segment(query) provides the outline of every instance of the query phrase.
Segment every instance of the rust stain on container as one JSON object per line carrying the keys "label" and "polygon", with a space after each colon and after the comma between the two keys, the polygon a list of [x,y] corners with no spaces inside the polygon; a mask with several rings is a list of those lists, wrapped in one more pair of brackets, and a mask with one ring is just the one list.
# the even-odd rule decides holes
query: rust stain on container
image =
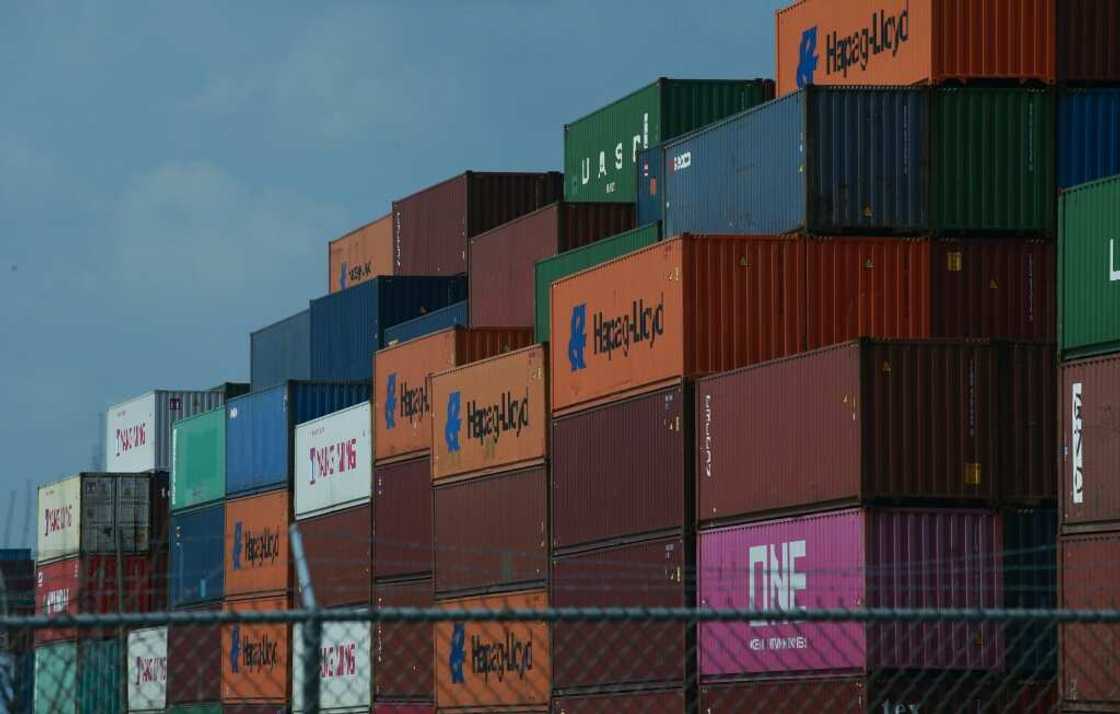
{"label": "rust stain on container", "polygon": [[425,457],[374,468],[374,518],[372,527],[373,571],[375,579],[399,577],[432,573],[432,492],[429,456]]}
{"label": "rust stain on container", "polygon": [[1061,484],[1062,524],[1068,527],[1096,527],[1108,530],[1120,528],[1114,521],[1120,521],[1120,354],[1065,363],[1061,368]]}
{"label": "rust stain on container", "polygon": [[[1104,624],[1065,624],[1060,627],[1060,650],[1061,695],[1067,711],[1093,710],[1114,711],[1120,708],[1120,691],[1117,687],[1114,674],[1120,670],[1120,626]],[[1095,610],[1116,608],[1117,594],[1120,590],[1120,533],[1063,536],[1059,540],[1060,607],[1068,609]]]}
{"label": "rust stain on container", "polygon": [[[221,627],[211,624],[194,626],[177,624],[169,624],[168,629],[167,651],[168,657],[167,699],[168,705],[218,701],[221,697],[222,665],[223,657]],[[222,610],[219,602],[186,609],[187,612],[207,613]]]}
{"label": "rust stain on container", "polygon": [[[289,697],[291,680],[289,626],[285,624],[255,624],[240,623],[222,626],[222,654],[221,689],[223,702],[266,703],[285,703]],[[224,602],[224,609],[228,612],[267,611],[283,611],[288,609],[287,597]]]}
{"label": "rust stain on container", "polygon": [[[370,506],[366,504],[340,511],[299,521],[301,536],[317,603],[322,607],[363,606],[369,602],[371,577]],[[297,595],[301,592],[297,582]]]}
{"label": "rust stain on container", "polygon": [[[434,700],[434,677],[433,668],[434,654],[432,625],[424,623],[379,622],[375,623],[374,644],[374,677],[375,697],[378,701],[400,699]],[[374,607],[401,607],[432,608],[434,603],[431,579],[403,582],[374,584]]]}
{"label": "rust stain on container", "polygon": [[288,526],[291,521],[291,500],[289,491],[278,491],[259,495],[227,500],[226,506],[225,531],[225,593],[227,597],[286,593],[290,591],[292,583],[288,543]]}
{"label": "rust stain on container", "polygon": [[600,714],[606,712],[614,714],[687,714],[687,696],[685,691],[681,689],[644,691],[609,694],[596,694],[580,696],[557,697],[553,699],[552,708],[553,714]]}
{"label": "rust stain on container", "polygon": [[544,345],[536,345],[515,352],[481,361],[432,376],[432,477],[435,482],[451,477],[524,465],[544,459],[547,452],[548,415],[547,396],[548,372]]}
{"label": "rust stain on container", "polygon": [[328,251],[329,267],[329,293],[337,292],[383,275],[393,275],[393,224],[392,215],[388,214],[329,243]]}
{"label": "rust stain on container", "polygon": [[523,589],[547,580],[549,547],[547,522],[548,481],[547,466],[542,465],[523,470],[486,476],[434,487],[434,567],[435,589],[437,593],[519,587]]}

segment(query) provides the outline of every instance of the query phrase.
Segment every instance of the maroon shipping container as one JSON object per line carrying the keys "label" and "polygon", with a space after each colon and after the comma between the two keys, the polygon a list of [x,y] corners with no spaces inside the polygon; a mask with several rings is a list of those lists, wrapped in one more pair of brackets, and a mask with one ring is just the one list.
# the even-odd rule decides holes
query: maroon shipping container
{"label": "maroon shipping container", "polygon": [[542,586],[547,579],[549,550],[547,514],[548,481],[547,466],[541,465],[527,469],[474,478],[436,487],[433,494],[434,512],[434,574],[435,590],[440,596],[501,590],[523,590]]}
{"label": "maroon shipping container", "polygon": [[1120,354],[1063,363],[1061,369],[1061,484],[1062,524],[1066,527],[1097,527],[1108,531],[1119,527],[1112,521],[1120,520]]}
{"label": "maroon shipping container", "polygon": [[[1060,651],[1061,693],[1064,705],[1069,711],[1096,710],[1120,711],[1120,626],[1100,624],[1067,624],[1060,627]],[[1087,610],[1120,609],[1120,532],[1094,534],[1065,535],[1059,538],[1060,607],[1068,609]]]}
{"label": "maroon shipping container", "polygon": [[[593,686],[675,684],[691,681],[695,670],[695,627],[679,623],[632,622],[615,624],[592,622],[565,622],[553,624],[552,646],[553,689],[561,692]],[[550,589],[550,603],[557,608],[586,607],[692,607],[686,582],[694,559],[693,548],[681,537],[672,537],[554,558]],[[615,498],[623,498],[626,491],[619,490]]]}
{"label": "maroon shipping container", "polygon": [[404,703],[376,703],[373,709],[373,714],[435,714],[434,704]]}
{"label": "maroon shipping container", "polygon": [[1120,0],[1057,0],[1057,72],[1059,82],[1082,83],[1120,82]]}
{"label": "maroon shipping container", "polygon": [[1016,712],[1021,710],[1004,708],[994,683],[979,677],[971,677],[954,674],[951,678],[933,675],[927,677],[885,672],[863,677],[822,676],[791,679],[774,679],[701,686],[699,696],[700,711],[706,714],[725,714],[814,711],[841,714],[907,714],[912,713],[965,714],[975,712]]}
{"label": "maroon shipping container", "polygon": [[[188,625],[170,624],[168,628],[167,653],[167,704],[171,705],[218,701],[221,695],[222,645],[221,638],[221,627],[213,624],[203,625]],[[196,613],[221,611],[222,603],[213,603],[183,610]]]}
{"label": "maroon shipping container", "polygon": [[431,573],[433,565],[432,550],[432,488],[429,455],[421,458],[375,467],[374,521],[372,527],[373,570],[375,579],[394,578]]}
{"label": "maroon shipping container", "polygon": [[[434,649],[433,628],[431,624],[408,624],[396,622],[376,622],[373,645],[374,695],[376,701],[415,700],[434,701]],[[402,607],[433,608],[434,602],[431,579],[391,583],[374,583],[374,607]]]}
{"label": "maroon shipping container", "polygon": [[[118,597],[117,558],[111,555],[84,555],[57,561],[39,566],[36,573],[35,614],[49,616],[87,614],[109,614],[121,611],[128,613],[147,612],[164,609],[166,601],[166,589],[161,589],[163,578],[153,574],[154,566],[151,556],[145,555],[123,556],[123,600]],[[114,628],[87,628],[79,631],[73,628],[46,628],[35,631],[35,642],[39,643],[78,638],[95,638],[115,634]]]}
{"label": "maroon shipping container", "polygon": [[563,194],[563,176],[559,173],[497,173],[467,172],[393,202],[393,245],[394,275],[455,275],[467,272],[468,239],[560,199]]}
{"label": "maroon shipping container", "polygon": [[634,228],[634,204],[600,203],[575,204],[560,202],[533,212],[473,238],[471,242],[469,275],[474,278],[470,283],[469,307],[471,327],[534,325],[535,285],[535,262]]}
{"label": "maroon shipping container", "polygon": [[554,698],[552,704],[552,714],[688,714],[686,691],[679,689],[671,690],[643,691],[578,696],[558,697]]}
{"label": "maroon shipping container", "polygon": [[[371,540],[367,535],[371,527],[369,503],[329,514],[297,521],[317,603],[321,607],[366,606],[370,599],[371,565]],[[297,602],[301,592],[297,583]]]}

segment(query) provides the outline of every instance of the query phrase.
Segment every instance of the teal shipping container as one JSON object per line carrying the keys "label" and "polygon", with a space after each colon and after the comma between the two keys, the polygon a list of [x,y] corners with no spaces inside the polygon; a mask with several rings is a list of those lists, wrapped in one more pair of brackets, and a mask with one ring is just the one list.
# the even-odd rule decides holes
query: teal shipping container
{"label": "teal shipping container", "polygon": [[1064,192],[1060,200],[1059,275],[1059,339],[1064,358],[1069,359],[1120,351],[1120,226],[1120,176],[1083,185]]}

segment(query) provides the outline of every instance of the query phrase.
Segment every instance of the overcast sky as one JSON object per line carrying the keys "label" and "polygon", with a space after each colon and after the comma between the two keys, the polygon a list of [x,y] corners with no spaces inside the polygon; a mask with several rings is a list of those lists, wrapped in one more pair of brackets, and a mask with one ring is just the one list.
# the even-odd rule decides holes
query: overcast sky
{"label": "overcast sky", "polygon": [[155,388],[204,388],[226,380],[248,380],[248,332],[304,308],[309,298],[327,292],[326,242],[388,211],[392,200],[464,170],[562,170],[562,125],[658,77],[773,77],[774,0],[563,0],[491,0],[309,3],[257,2],[68,2],[5,2],[0,13],[0,389],[3,396],[0,546],[33,545],[34,486],[90,467],[99,444],[98,417],[108,405]]}

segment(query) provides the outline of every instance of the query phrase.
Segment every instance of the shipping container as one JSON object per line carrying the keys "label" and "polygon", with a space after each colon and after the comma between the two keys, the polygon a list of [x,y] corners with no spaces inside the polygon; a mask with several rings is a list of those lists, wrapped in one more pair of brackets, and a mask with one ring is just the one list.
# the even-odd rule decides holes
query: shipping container
{"label": "shipping container", "polygon": [[860,340],[773,362],[697,380],[695,440],[698,518],[703,523],[809,507],[882,502],[967,503],[992,505],[998,502],[1052,502],[1057,480],[1052,435],[1056,426],[1054,399],[1038,385],[1052,383],[1056,376],[1054,347],[1043,344],[923,341],[917,342]]}
{"label": "shipping container", "polygon": [[1120,260],[1117,256],[1115,244],[1120,233],[1120,176],[1087,184],[1064,192],[1060,199],[1059,274],[1061,312],[1059,318],[1060,345],[1065,359],[1120,351]]}
{"label": "shipping container", "polygon": [[[1069,88],[1061,90],[1058,96],[1057,186],[1061,189],[1067,189],[1085,183],[1120,174],[1120,88]],[[1120,3],[1113,4],[1120,9]]]}
{"label": "shipping container", "polygon": [[376,714],[435,714],[435,710],[434,705],[421,703],[379,703],[374,706],[373,713]]}
{"label": "shipping container", "polygon": [[311,380],[311,313],[309,308],[296,314],[253,332],[250,337],[251,387],[254,393],[291,380]]}
{"label": "shipping container", "polygon": [[431,449],[432,430],[429,420],[432,408],[429,375],[527,346],[532,343],[532,332],[527,328],[491,328],[471,329],[453,327],[379,350],[375,355],[373,363],[374,378],[375,456],[379,464],[387,460],[403,458]]}
{"label": "shipping container", "polygon": [[224,568],[224,539],[225,521],[224,504],[220,503],[191,511],[174,514],[171,518],[169,593],[170,606],[177,609],[189,605],[218,600],[223,597]]}
{"label": "shipping container", "polygon": [[381,276],[393,276],[393,219],[390,213],[328,243],[328,292],[337,292]]}
{"label": "shipping container", "polygon": [[699,707],[704,714],[739,714],[743,712],[804,711],[795,706],[803,703],[837,714],[908,714],[912,713],[963,714],[986,712],[1020,712],[1020,709],[1004,709],[997,693],[997,684],[978,678],[957,676],[951,679],[930,673],[908,674],[877,672],[865,676],[855,677],[818,676],[789,679],[772,679],[705,685],[699,687]]}
{"label": "shipping container", "polygon": [[[121,684],[122,664],[120,640],[114,638],[99,640],[83,640],[78,643],[77,686],[77,693],[76,697],[80,714],[100,714],[121,711]],[[63,698],[73,696],[66,690],[58,690],[57,694]]]}
{"label": "shipping container", "polygon": [[663,217],[661,194],[663,189],[664,171],[664,157],[660,145],[639,151],[637,162],[637,194],[635,208],[636,225],[642,226],[661,221]]}
{"label": "shipping container", "polygon": [[993,80],[1054,83],[1056,70],[1055,43],[1055,0],[1020,0],[1013,2],[948,2],[941,0],[852,0],[841,5],[825,0],[803,0],[777,12],[777,91],[780,97],[808,85],[896,85]]}
{"label": "shipping container", "polygon": [[286,703],[261,704],[239,703],[226,703],[221,705],[223,714],[288,714],[288,708]]}
{"label": "shipping container", "polygon": [[548,524],[548,470],[543,465],[436,486],[433,493],[433,535],[435,591],[442,597],[449,593],[506,589],[527,589],[546,583],[548,572],[549,543]]}
{"label": "shipping container", "polygon": [[384,345],[384,330],[390,326],[466,299],[466,277],[442,277],[411,275],[379,278],[311,301],[311,377],[315,380],[369,380],[373,354]]}
{"label": "shipping container", "polygon": [[634,208],[632,204],[604,203],[574,203],[558,202],[509,222],[471,239],[469,259],[469,275],[474,278],[470,284],[470,323],[472,327],[532,326],[535,314],[533,266],[539,261],[634,228]]}
{"label": "shipping container", "polygon": [[127,681],[128,685],[128,712],[164,712],[167,702],[168,658],[168,628],[164,626],[132,630],[128,635]]}
{"label": "shipping container", "polygon": [[468,171],[393,202],[393,272],[398,275],[432,275],[451,276],[468,272],[468,239],[561,199],[563,191],[563,176],[559,173],[493,173]]}
{"label": "shipping container", "polygon": [[[698,598],[700,607],[713,609],[794,610],[801,608],[994,608],[1003,603],[1003,520],[988,510],[922,509],[855,509],[762,522],[699,533]],[[950,628],[935,622],[903,623],[720,622],[699,624],[699,665],[701,678],[797,672],[866,672],[881,669],[966,670],[1000,671],[1004,667],[1005,646],[999,623],[959,623]]]}
{"label": "shipping container", "polygon": [[[223,656],[220,625],[214,624],[188,625],[184,624],[170,624],[168,628],[167,644],[168,662],[167,693],[168,706],[218,701],[221,694],[221,673]],[[214,612],[221,609],[221,603],[207,603],[187,610],[196,613]]]}
{"label": "shipping container", "polygon": [[419,317],[408,320],[386,328],[384,332],[384,345],[383,349],[430,335],[434,333],[456,327],[467,327],[469,323],[469,304],[467,299],[426,313]]}
{"label": "shipping container", "polygon": [[181,420],[172,427],[171,510],[179,510],[220,500],[225,497],[226,485],[226,416],[224,406]]}
{"label": "shipping container", "polygon": [[346,382],[289,382],[262,392],[256,392],[231,401],[226,407],[226,471],[227,495],[234,496],[291,486],[293,470],[293,431],[295,426],[369,400],[370,383],[367,375],[366,381]]}
{"label": "shipping container", "polygon": [[1057,5],[1057,72],[1059,81],[1072,83],[1095,82],[1120,82],[1120,4],[1115,0],[1058,0]]}
{"label": "shipping container", "polygon": [[374,579],[416,576],[431,573],[433,565],[432,540],[432,484],[429,456],[422,457],[375,468],[374,517],[372,527],[372,559]]}
{"label": "shipping container", "polygon": [[545,346],[536,345],[432,375],[430,381],[432,394],[431,423],[431,471],[433,481],[527,465],[543,460],[547,454],[549,409],[547,402],[548,371]]}
{"label": "shipping container", "polygon": [[212,703],[188,704],[170,706],[167,710],[168,714],[224,714],[222,704],[218,702]]}
{"label": "shipping container", "polygon": [[228,387],[207,391],[178,391],[156,390],[110,407],[106,412],[105,465],[107,472],[134,473],[153,471],[170,471],[172,464],[172,426],[177,421],[222,406],[226,400],[244,392],[244,385],[228,385]]}
{"label": "shipping container", "polygon": [[534,322],[536,343],[548,343],[551,338],[551,284],[560,279],[653,244],[660,239],[660,223],[643,225],[643,226],[537,262],[535,269],[535,313]]}
{"label": "shipping container", "polygon": [[[328,622],[322,624],[321,638],[319,706],[323,712],[360,712],[367,714],[372,704],[371,627],[370,622]],[[303,625],[296,623],[292,632],[292,713],[308,711],[303,697],[304,680],[304,668],[300,666],[304,659]]]}
{"label": "shipping container", "polygon": [[[1054,610],[1058,605],[1057,588],[1057,545],[1058,521],[1056,507],[1009,509],[1002,512],[1004,535],[1004,607],[1008,609]],[[1054,679],[1056,673],[1058,644],[1056,627],[1044,621],[1009,623],[1004,626],[1007,649],[1005,670],[1017,677],[1041,681]]]}
{"label": "shipping container", "polygon": [[553,549],[561,551],[584,544],[619,540],[664,532],[680,532],[692,525],[692,458],[688,451],[691,440],[691,396],[684,386],[678,385],[661,391],[554,419],[552,429],[552,481],[551,504]]}
{"label": "shipping container", "polygon": [[35,674],[35,652],[31,649],[15,652],[0,651],[0,670],[3,674],[0,680],[0,714],[25,714],[32,711],[34,706]]}
{"label": "shipping container", "polygon": [[[1115,646],[1120,637],[1120,626],[1113,624],[1065,624],[1060,627],[1060,658],[1061,696],[1066,711],[1096,710],[1101,711],[1120,711],[1120,689],[1115,675],[1120,669],[1120,650]],[[1120,576],[1120,532],[1096,534],[1064,535],[1059,538],[1060,562],[1059,570],[1061,607],[1065,609],[1086,610],[1114,610],[1119,606]]]}
{"label": "shipping container", "polygon": [[[500,707],[523,711],[547,711],[550,699],[552,670],[549,626],[545,621],[437,622],[434,626],[435,654],[435,698],[438,709],[476,709],[488,707]],[[443,601],[439,606],[446,610],[472,609],[493,610],[543,610],[549,606],[547,591],[538,590]]]}
{"label": "shipping container", "polygon": [[294,511],[297,519],[344,509],[369,502],[372,482],[373,452],[372,417],[370,402],[364,402],[296,426],[294,438],[294,460],[295,466]]}
{"label": "shipping container", "polygon": [[[559,693],[592,687],[675,685],[682,686],[695,681],[695,629],[692,623],[636,621],[611,623],[591,622],[557,622],[553,624],[553,689]],[[694,554],[689,540],[671,537],[553,559],[550,598],[555,608],[688,608],[694,604],[693,588]]]}
{"label": "shipping container", "polygon": [[268,594],[285,594],[291,591],[293,580],[289,551],[288,527],[291,521],[291,499],[289,491],[278,491],[228,500],[225,505],[225,552],[224,595],[226,599],[247,596],[262,596]]}
{"label": "shipping container", "polygon": [[573,202],[607,202],[630,203],[635,201],[635,166],[638,152],[769,100],[774,97],[774,83],[769,80],[703,80],[669,79],[663,77],[569,124],[564,126],[564,199]]}
{"label": "shipping container", "polygon": [[[251,624],[243,622],[221,626],[222,647],[221,698],[223,703],[253,703],[262,704],[285,703],[290,695],[291,669],[289,628],[288,624]],[[256,612],[283,611],[288,609],[288,598],[265,598],[224,602],[225,612]]]}
{"label": "shipping container", "polygon": [[78,714],[79,710],[77,697],[78,687],[78,643],[60,643],[35,648],[35,657],[34,714]]}
{"label": "shipping container", "polygon": [[[129,555],[122,558],[123,570],[118,580],[117,558],[113,555],[88,555],[53,562],[39,566],[36,579],[35,614],[42,616],[65,616],[83,614],[102,614],[162,611],[166,608],[166,592],[162,572],[158,565],[167,561],[144,555]],[[40,643],[68,639],[106,636],[116,631],[112,628],[44,628],[35,630],[35,642]]]}
{"label": "shipping container", "polygon": [[[36,582],[35,560],[31,557],[31,549],[17,548],[0,548],[0,579],[5,587],[4,606],[9,615],[28,615],[34,613]],[[0,650],[5,650],[3,636],[0,634]]]}
{"label": "shipping container", "polygon": [[[398,621],[377,621],[374,625],[374,642],[375,700],[379,702],[388,701],[419,700],[426,702],[434,700],[433,673],[434,652],[433,627],[427,623],[406,623]],[[376,608],[392,607],[431,608],[435,605],[431,578],[393,583],[375,583],[373,601]]]}
{"label": "shipping container", "polygon": [[[321,607],[362,606],[369,604],[371,579],[370,504],[365,504],[298,521],[305,556],[317,604]],[[297,600],[302,602],[302,589],[297,581]]]}
{"label": "shipping container", "polygon": [[551,710],[553,714],[653,714],[692,714],[687,703],[691,700],[684,689],[672,689],[670,690],[644,691],[604,694],[577,695],[553,698]]}
{"label": "shipping container", "polygon": [[1079,527],[1112,530],[1120,519],[1120,434],[1117,428],[1117,415],[1120,411],[1120,355],[1105,356],[1064,363],[1061,368],[1061,480],[1062,526],[1067,529]]}

